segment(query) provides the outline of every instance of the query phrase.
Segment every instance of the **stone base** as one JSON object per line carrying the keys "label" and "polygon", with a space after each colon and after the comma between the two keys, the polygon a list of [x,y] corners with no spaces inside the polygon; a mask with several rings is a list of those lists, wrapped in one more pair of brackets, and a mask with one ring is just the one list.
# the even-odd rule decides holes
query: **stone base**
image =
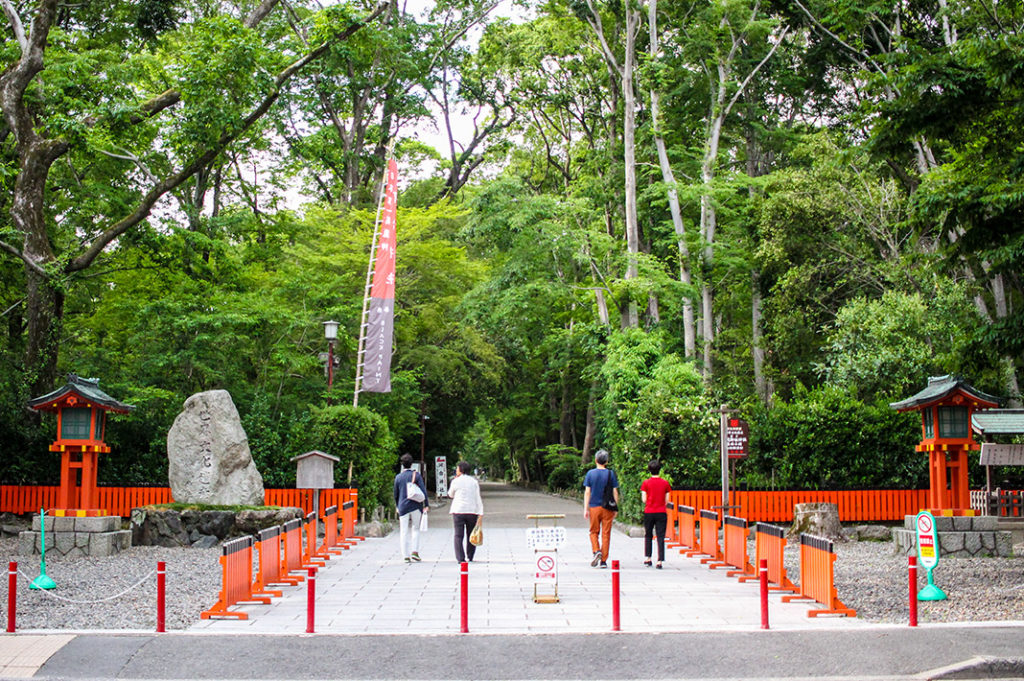
{"label": "stone base", "polygon": [[82,556],[103,557],[113,555],[131,547],[131,531],[120,529],[121,520],[119,516],[79,517],[45,517],[45,533],[40,531],[40,516],[34,516],[32,530],[19,533],[18,551],[20,555],[40,554],[42,550],[41,538],[45,534],[47,558],[78,557]]}
{"label": "stone base", "polygon": [[[997,518],[986,516],[970,517],[960,516],[935,518],[940,558],[1003,557],[1013,556],[1012,532],[999,530]],[[915,524],[916,515],[909,515],[905,517],[904,529],[893,529],[893,542],[897,553],[908,556],[917,552]]]}
{"label": "stone base", "polygon": [[178,510],[139,507],[132,509],[131,524],[132,544],[138,546],[213,548],[225,540],[247,534],[254,534],[261,529],[282,524],[290,520],[304,518],[303,509],[294,507],[269,510],[245,510],[237,512],[222,510]]}

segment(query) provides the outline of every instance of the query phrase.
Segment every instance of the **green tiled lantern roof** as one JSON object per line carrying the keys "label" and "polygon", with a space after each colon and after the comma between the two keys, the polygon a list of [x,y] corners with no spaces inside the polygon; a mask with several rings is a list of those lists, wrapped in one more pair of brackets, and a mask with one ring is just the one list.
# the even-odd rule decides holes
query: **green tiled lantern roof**
{"label": "green tiled lantern roof", "polygon": [[890,407],[898,411],[912,410],[938,401],[959,390],[980,401],[995,405],[1001,404],[1004,399],[981,392],[965,382],[962,378],[950,375],[935,377],[930,377],[927,387],[913,396],[902,401],[890,403]]}
{"label": "green tiled lantern roof", "polygon": [[134,406],[123,403],[110,396],[100,389],[98,378],[82,378],[74,374],[69,374],[65,385],[43,396],[31,399],[28,404],[30,408],[46,410],[45,405],[59,400],[71,393],[76,393],[97,405],[111,411],[126,413],[132,410]]}

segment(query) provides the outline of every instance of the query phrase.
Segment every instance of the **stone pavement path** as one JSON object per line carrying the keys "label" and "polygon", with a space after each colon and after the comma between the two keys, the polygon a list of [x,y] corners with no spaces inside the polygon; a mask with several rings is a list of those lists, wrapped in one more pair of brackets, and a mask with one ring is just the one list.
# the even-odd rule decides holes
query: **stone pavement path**
{"label": "stone pavement path", "polygon": [[[485,540],[469,569],[469,629],[471,633],[584,633],[612,631],[611,569],[591,568],[589,539],[579,502],[493,483],[483,485]],[[327,563],[317,575],[315,631],[330,634],[437,634],[460,632],[460,574],[454,558],[451,527],[446,505],[432,510],[430,528],[421,538],[421,563],[405,564],[399,552],[397,532],[381,539],[369,539]],[[610,560],[620,560],[621,630],[632,632],[749,631],[760,630],[759,589],[755,583],[743,584],[670,549],[664,570],[643,567],[643,540],[617,531],[612,535]],[[268,605],[249,605],[233,608],[249,614],[249,620],[203,620],[189,629],[189,633],[260,634],[305,633],[308,596],[304,585],[284,588],[284,596]],[[559,603],[535,603],[533,578],[536,556],[526,543],[526,528],[535,525],[526,514],[566,514],[557,524],[567,528],[567,543],[557,552]],[[865,626],[860,620],[844,618],[808,618],[805,604],[782,604],[779,595],[770,596],[770,625],[777,630],[828,629],[850,630]],[[549,586],[540,593],[554,593]]]}

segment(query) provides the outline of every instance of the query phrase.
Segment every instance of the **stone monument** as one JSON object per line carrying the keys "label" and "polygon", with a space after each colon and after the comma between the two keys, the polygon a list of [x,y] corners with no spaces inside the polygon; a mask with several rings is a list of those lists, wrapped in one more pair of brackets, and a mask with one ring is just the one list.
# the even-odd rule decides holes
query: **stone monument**
{"label": "stone monument", "polygon": [[229,393],[223,390],[216,390],[196,394],[188,398],[168,434],[167,445],[169,464],[169,482],[175,502],[217,505],[244,505],[263,506],[264,492],[262,477],[253,462],[246,435],[236,408]]}

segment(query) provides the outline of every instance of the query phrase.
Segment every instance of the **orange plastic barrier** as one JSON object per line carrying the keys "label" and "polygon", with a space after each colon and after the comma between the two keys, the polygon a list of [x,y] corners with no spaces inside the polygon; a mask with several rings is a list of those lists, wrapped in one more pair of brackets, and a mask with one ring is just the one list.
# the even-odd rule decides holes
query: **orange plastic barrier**
{"label": "orange plastic barrier", "polygon": [[699,524],[700,529],[699,554],[707,557],[700,559],[702,564],[720,561],[722,557],[719,546],[718,534],[719,526],[718,513],[714,511],[701,510]]}
{"label": "orange plastic barrier", "polygon": [[329,555],[317,553],[318,523],[317,518],[315,513],[311,512],[304,519],[303,524],[306,540],[304,546],[302,559],[303,567],[325,567],[324,559],[330,559]]}
{"label": "orange plastic barrier", "polygon": [[682,547],[679,553],[684,553],[688,555],[692,555],[699,552],[697,544],[696,525],[696,519],[697,515],[695,509],[689,506],[678,506],[679,543]]}
{"label": "orange plastic barrier", "polygon": [[728,577],[756,574],[754,568],[748,561],[747,548],[747,530],[748,524],[746,519],[733,516],[725,516],[724,521],[723,541],[724,547],[724,562],[726,566],[736,568],[735,570],[727,572]]}
{"label": "orange plastic barrier", "polygon": [[365,541],[365,537],[356,535],[355,532],[355,528],[358,521],[358,512],[359,506],[357,489],[349,489],[347,495],[352,504],[349,510],[351,534],[347,536],[347,539],[358,541]]}
{"label": "orange plastic barrier", "polygon": [[233,617],[243,620],[249,619],[247,613],[227,611],[228,607],[244,602],[268,604],[271,600],[267,597],[253,596],[251,583],[252,573],[252,557],[253,541],[251,535],[224,542],[222,549],[223,553],[220,559],[222,567],[222,587],[218,601],[212,608],[201,613],[201,619],[209,619],[213,617]]}
{"label": "orange plastic barrier", "polygon": [[282,597],[282,591],[267,588],[272,585],[283,584],[298,584],[291,580],[283,582],[280,573],[281,563],[280,550],[281,546],[280,537],[280,527],[276,526],[259,530],[256,545],[258,564],[256,576],[251,589],[253,595],[259,596]]}
{"label": "orange plastic barrier", "polygon": [[[788,578],[784,562],[784,552],[787,545],[786,532],[784,528],[764,523],[757,523],[755,534],[755,556],[757,565],[763,559],[767,560],[769,589],[776,591],[798,591],[798,587]],[[756,580],[758,576],[742,577],[740,581]]]}
{"label": "orange plastic barrier", "polygon": [[334,555],[340,555],[344,550],[350,547],[347,545],[339,546],[338,506],[334,505],[327,508],[323,517],[325,531],[324,534],[324,541],[319,550],[322,553],[326,553]]}
{"label": "orange plastic barrier", "polygon": [[666,506],[667,523],[666,525],[665,546],[668,548],[675,548],[681,545],[678,540],[677,521],[677,517],[678,513],[675,504],[670,500]]}
{"label": "orange plastic barrier", "polygon": [[284,531],[283,550],[283,576],[300,582],[304,581],[306,575],[303,571],[302,558],[302,519],[294,519],[286,522],[282,527]]}
{"label": "orange plastic barrier", "polygon": [[[796,503],[823,502],[835,503],[838,507],[841,520],[847,522],[902,521],[906,515],[916,515],[919,511],[928,507],[928,490],[895,490],[753,491],[735,491],[730,497],[730,503],[740,506],[734,514],[752,521],[771,522],[791,522],[793,518],[793,508]],[[710,508],[721,505],[721,492],[712,490],[674,490],[669,499],[678,507],[684,505],[700,508]]]}
{"label": "orange plastic barrier", "polygon": [[342,503],[342,513],[343,535],[346,541],[344,543],[347,545],[354,545],[357,541],[362,541],[366,538],[356,536],[355,531],[356,520],[357,516],[356,501],[350,500]]}
{"label": "orange plastic barrier", "polygon": [[811,599],[826,606],[824,609],[812,610],[808,612],[809,618],[824,614],[836,614],[853,617],[857,613],[852,609],[847,607],[839,600],[834,583],[834,565],[836,558],[832,542],[827,539],[806,534],[800,534],[800,582],[798,595],[782,596],[782,602]]}

